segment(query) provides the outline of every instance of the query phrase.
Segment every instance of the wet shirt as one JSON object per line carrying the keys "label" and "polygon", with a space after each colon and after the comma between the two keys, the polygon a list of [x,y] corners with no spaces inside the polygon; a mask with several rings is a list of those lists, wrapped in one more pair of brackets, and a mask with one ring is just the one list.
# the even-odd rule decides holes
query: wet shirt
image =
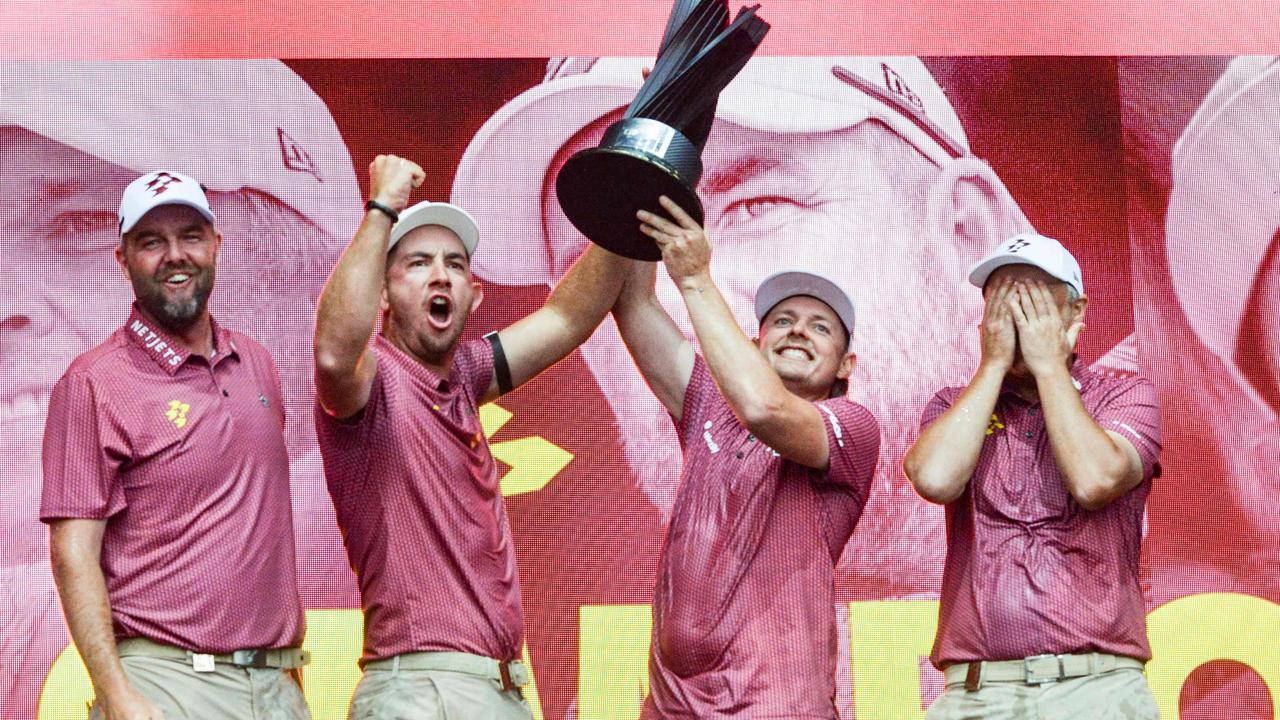
{"label": "wet shirt", "polygon": [[879,426],[868,410],[844,397],[815,403],[826,427],[831,463],[825,472],[787,461],[750,434],[721,395],[701,357],[697,358],[685,395],[684,406],[677,428],[684,455],[683,476],[663,549],[653,605],[654,626],[650,658],[650,694],[644,705],[643,718],[835,718],[837,643],[833,570],[866,502],[878,457]]}
{"label": "wet shirt", "polygon": [[[948,552],[943,576],[938,631],[930,660],[939,668],[958,662],[1017,659],[1042,654],[1103,652],[1146,660],[1150,658],[1138,566],[1144,508],[1161,451],[1159,413],[1154,385],[1139,377],[1117,378],[1096,374],[1077,361],[1071,371],[1086,410],[1103,430],[1115,432],[1131,442],[1142,460],[1143,483],[1101,509],[1087,512],[1070,494],[1057,467],[1039,403],[1029,403],[1010,391],[1000,393],[975,470],[964,493],[946,507]],[[922,426],[928,426],[949,407],[964,389],[954,386],[940,391],[923,411]]]}
{"label": "wet shirt", "polygon": [[365,639],[362,663],[414,651],[461,651],[505,660],[520,657],[524,632],[517,567],[510,528],[495,465],[480,423],[476,402],[491,383],[494,365],[491,346],[483,339],[458,346],[448,378],[441,378],[380,336],[373,341],[378,365],[368,401],[359,416],[345,421],[332,418],[316,404],[317,432],[328,486],[352,567],[358,576],[365,619]]}
{"label": "wet shirt", "polygon": [[303,640],[304,620],[296,583],[288,456],[283,433],[285,414],[278,373],[267,351],[249,337],[213,324],[214,350],[212,360],[185,352],[134,308],[126,324],[101,344],[76,358],[52,391],[43,445],[43,484],[39,517],[45,522],[71,518],[105,520],[101,558],[116,637],[140,637],[201,652],[224,653],[238,649],[296,646]]}

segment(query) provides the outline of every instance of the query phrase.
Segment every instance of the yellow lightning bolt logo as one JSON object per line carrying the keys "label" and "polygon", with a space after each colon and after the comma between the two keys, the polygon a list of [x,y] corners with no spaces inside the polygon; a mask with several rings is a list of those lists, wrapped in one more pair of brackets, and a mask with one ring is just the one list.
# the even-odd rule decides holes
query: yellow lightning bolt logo
{"label": "yellow lightning bolt logo", "polygon": [[178,428],[183,428],[187,422],[187,414],[190,409],[190,405],[179,400],[173,400],[169,402],[168,409],[165,414],[167,418]]}
{"label": "yellow lightning bolt logo", "polygon": [[[573,459],[573,455],[542,437],[533,436],[489,444],[493,457],[508,465],[510,469],[500,480],[502,494],[508,497],[537,491],[544,487]],[[485,436],[491,439],[513,416],[511,412],[493,402],[479,408],[479,418]]]}
{"label": "yellow lightning bolt logo", "polygon": [[998,417],[998,415],[993,413],[990,421],[986,429],[985,434],[988,436],[992,435],[996,430],[1001,429],[999,430],[1005,429],[1005,426]]}

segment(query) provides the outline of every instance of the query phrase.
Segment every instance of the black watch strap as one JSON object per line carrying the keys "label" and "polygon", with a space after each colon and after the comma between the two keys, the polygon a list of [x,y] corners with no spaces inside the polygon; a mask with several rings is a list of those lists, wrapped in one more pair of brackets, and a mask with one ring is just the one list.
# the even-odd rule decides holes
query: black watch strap
{"label": "black watch strap", "polygon": [[388,216],[393,223],[398,222],[400,214],[388,206],[370,198],[365,204],[366,211],[378,210]]}

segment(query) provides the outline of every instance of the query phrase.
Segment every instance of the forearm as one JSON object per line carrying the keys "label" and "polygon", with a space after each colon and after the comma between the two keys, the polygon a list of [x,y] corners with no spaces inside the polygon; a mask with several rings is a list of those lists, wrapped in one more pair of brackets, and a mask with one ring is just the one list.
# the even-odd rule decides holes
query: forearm
{"label": "forearm", "polygon": [[545,307],[551,310],[561,320],[570,350],[585,341],[600,323],[616,302],[622,284],[622,280],[629,271],[632,261],[612,253],[592,243],[555,287],[545,303]]}
{"label": "forearm", "polygon": [[755,345],[739,326],[727,303],[706,273],[682,278],[679,287],[701,347],[706,364],[721,392],[738,417],[749,427],[762,419],[775,416],[790,394],[777,374]]}
{"label": "forearm", "polygon": [[104,575],[99,564],[99,555],[90,548],[54,535],[51,539],[51,557],[52,571],[70,633],[89,673],[95,692],[109,704],[126,691],[128,684],[117,653]]}
{"label": "forearm", "polygon": [[1067,489],[1080,505],[1088,509],[1096,509],[1103,506],[1113,498],[1117,488],[1124,486],[1129,467],[1129,460],[1123,449],[1106,433],[1088,413],[1067,369],[1037,377],[1037,386],[1052,452]]}
{"label": "forearm", "polygon": [[656,263],[635,263],[629,272],[612,310],[621,337],[635,363],[651,389],[670,414],[678,420],[683,412],[684,393],[690,379],[694,359],[691,345],[660,303],[655,293]]}
{"label": "forearm", "polygon": [[918,493],[927,500],[942,504],[951,502],[963,493],[977,464],[1003,381],[1005,370],[1001,367],[982,364],[969,384],[948,409],[924,429],[904,459],[904,471]]}
{"label": "forearm", "polygon": [[367,212],[359,229],[332,272],[320,295],[317,311],[315,350],[318,367],[339,371],[353,369],[363,353],[376,326],[386,268],[387,245],[392,224],[391,219],[379,211]]}

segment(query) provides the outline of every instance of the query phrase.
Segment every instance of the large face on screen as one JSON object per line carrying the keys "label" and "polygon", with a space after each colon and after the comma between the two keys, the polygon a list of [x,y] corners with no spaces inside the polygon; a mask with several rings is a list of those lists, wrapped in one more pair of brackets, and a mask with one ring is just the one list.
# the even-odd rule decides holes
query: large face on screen
{"label": "large face on screen", "polygon": [[[76,356],[99,343],[123,323],[135,296],[113,254],[119,242],[116,211],[122,189],[139,174],[22,128],[0,126],[0,157],[5,171],[0,175],[0,315],[0,450],[22,482],[6,483],[3,526],[28,528],[11,534],[8,562],[41,560],[45,535],[34,521],[39,494],[39,457],[45,410],[53,384]],[[278,364],[289,404],[291,451],[301,450],[307,433],[300,420],[310,417],[310,321],[324,272],[342,243],[326,238],[313,224],[273,198],[251,190],[208,193],[224,241],[217,259],[217,282],[208,305],[216,318],[228,326],[246,332],[267,347]],[[312,249],[310,253],[295,253],[300,246]],[[24,537],[25,547],[14,547]]]}
{"label": "large face on screen", "polygon": [[[867,405],[880,420],[884,435],[876,488],[858,529],[863,537],[855,566],[884,579],[886,568],[936,567],[945,550],[941,512],[919,499],[899,472],[900,459],[916,433],[920,410],[940,387],[964,382],[977,361],[975,328],[982,307],[979,292],[961,281],[969,264],[996,238],[967,245],[953,236],[939,236],[926,221],[928,194],[939,174],[939,168],[883,125],[872,121],[840,131],[811,134],[775,134],[718,120],[707,144],[700,192],[713,249],[712,272],[741,326],[753,335],[759,330],[752,311],[755,289],[768,274],[788,268],[817,269],[848,289],[859,311],[853,347],[858,360],[851,382],[851,397]],[[619,421],[623,440],[637,480],[661,509],[669,511],[678,479],[678,445],[653,441],[670,437],[670,421],[635,371],[617,334],[599,331],[582,349]],[[659,273],[658,296],[690,340],[695,337],[679,294],[664,273]],[[543,208],[552,244],[572,241],[576,233],[548,196]],[[581,133],[557,155],[560,163],[579,148],[593,146],[613,117],[606,117]],[[904,578],[904,585],[925,590],[927,583]]]}

